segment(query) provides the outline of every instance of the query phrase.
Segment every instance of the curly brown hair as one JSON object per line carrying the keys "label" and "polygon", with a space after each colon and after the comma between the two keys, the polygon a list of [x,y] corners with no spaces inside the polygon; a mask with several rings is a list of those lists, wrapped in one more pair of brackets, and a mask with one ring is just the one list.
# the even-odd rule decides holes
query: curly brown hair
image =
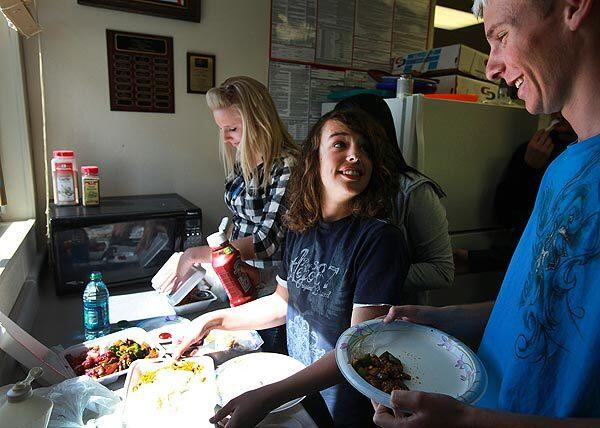
{"label": "curly brown hair", "polygon": [[292,173],[287,193],[289,210],[285,216],[286,226],[295,233],[302,233],[316,225],[317,222],[322,220],[322,185],[320,173],[319,151],[322,131],[327,121],[337,121],[364,138],[364,149],[372,163],[372,174],[366,189],[354,198],[351,203],[351,215],[360,218],[391,218],[392,202],[398,192],[399,176],[397,165],[398,159],[386,142],[386,135],[384,130],[375,120],[365,113],[357,110],[336,111],[334,110],[321,118],[312,128],[302,147],[298,162]]}

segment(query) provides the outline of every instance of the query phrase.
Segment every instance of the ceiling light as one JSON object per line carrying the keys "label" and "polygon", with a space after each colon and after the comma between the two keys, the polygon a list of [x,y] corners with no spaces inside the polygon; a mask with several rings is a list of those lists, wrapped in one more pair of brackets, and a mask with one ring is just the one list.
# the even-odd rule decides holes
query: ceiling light
{"label": "ceiling light", "polygon": [[435,6],[434,27],[449,30],[453,30],[478,24],[483,22],[481,19],[477,18],[471,13],[441,6]]}

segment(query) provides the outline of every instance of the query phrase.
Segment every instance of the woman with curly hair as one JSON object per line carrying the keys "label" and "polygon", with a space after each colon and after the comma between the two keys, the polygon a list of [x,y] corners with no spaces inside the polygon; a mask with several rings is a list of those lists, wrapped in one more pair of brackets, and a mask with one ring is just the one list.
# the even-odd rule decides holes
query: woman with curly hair
{"label": "woman with curly hair", "polygon": [[274,294],[238,307],[212,312],[201,316],[191,323],[192,332],[182,343],[175,355],[180,355],[190,345],[205,337],[213,329],[262,329],[286,323],[289,355],[307,365],[305,369],[284,380],[241,395],[224,406],[213,419],[219,421],[231,413],[231,426],[255,426],[273,409],[294,398],[321,391],[336,426],[366,427],[371,425],[373,412],[369,401],[345,382],[336,364],[333,349],[341,333],[351,325],[386,314],[390,305],[399,300],[409,265],[408,253],[400,230],[386,221],[392,215],[391,196],[397,192],[398,179],[394,156],[386,151],[384,130],[364,112],[344,111],[327,114],[313,128],[305,143],[290,182],[289,209],[286,218],[288,230],[283,261],[277,277],[278,287]]}

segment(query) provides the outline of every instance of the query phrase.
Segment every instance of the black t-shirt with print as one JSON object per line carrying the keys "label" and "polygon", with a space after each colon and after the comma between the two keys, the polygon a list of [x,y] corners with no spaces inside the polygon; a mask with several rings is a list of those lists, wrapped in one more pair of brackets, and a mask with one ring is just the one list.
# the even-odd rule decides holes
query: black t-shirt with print
{"label": "black t-shirt with print", "polygon": [[[322,222],[303,234],[287,233],[285,252],[278,280],[280,284],[287,287],[289,295],[287,318],[287,338],[289,355],[307,365],[311,364],[333,349],[342,332],[350,326],[353,307],[364,305],[383,305],[400,304],[401,290],[410,265],[404,238],[400,229],[383,221],[374,219],[358,219],[351,216],[331,223]],[[337,426],[364,426],[372,419],[373,411],[367,399],[345,382],[321,392]]]}

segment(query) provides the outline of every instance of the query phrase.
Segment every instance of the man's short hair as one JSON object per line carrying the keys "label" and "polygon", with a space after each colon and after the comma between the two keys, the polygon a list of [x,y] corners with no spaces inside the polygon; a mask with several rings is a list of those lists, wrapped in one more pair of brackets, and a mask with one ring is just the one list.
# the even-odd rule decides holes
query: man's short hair
{"label": "man's short hair", "polygon": [[[475,16],[479,18],[483,18],[483,10],[486,5],[490,0],[474,0],[472,10]],[[541,7],[543,12],[546,13],[550,8],[554,0],[529,0],[534,3],[538,6]]]}

